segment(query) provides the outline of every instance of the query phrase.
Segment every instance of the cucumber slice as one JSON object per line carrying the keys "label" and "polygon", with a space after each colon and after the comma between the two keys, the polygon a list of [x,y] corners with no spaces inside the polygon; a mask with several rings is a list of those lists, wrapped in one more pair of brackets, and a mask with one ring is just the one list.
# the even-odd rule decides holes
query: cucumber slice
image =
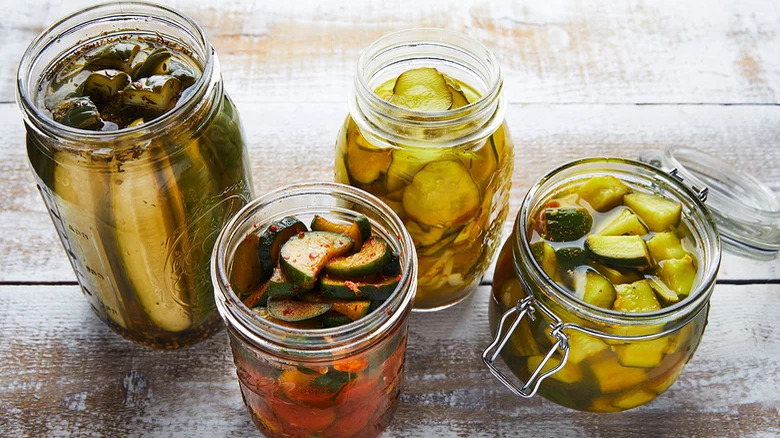
{"label": "cucumber slice", "polygon": [[560,266],[565,269],[572,269],[583,264],[587,261],[588,254],[585,249],[577,247],[567,247],[563,248],[555,249],[555,255]]}
{"label": "cucumber slice", "polygon": [[625,410],[631,409],[646,404],[656,398],[656,394],[652,392],[642,389],[638,389],[618,396],[613,400],[613,406],[620,409]]}
{"label": "cucumber slice", "polygon": [[683,248],[680,240],[675,231],[656,233],[647,243],[648,249],[653,259],[657,263],[669,259],[677,259],[682,258],[687,254]]}
{"label": "cucumber slice", "polygon": [[383,173],[386,173],[392,160],[391,150],[377,148],[365,141],[356,125],[350,120],[350,127],[347,131],[346,150],[345,152],[346,156],[345,160],[349,176],[358,183],[363,184],[370,184],[378,180]]}
{"label": "cucumber slice", "polygon": [[317,276],[327,262],[333,258],[341,256],[353,250],[354,240],[346,235],[337,233],[321,231],[310,231],[291,237],[282,247],[280,253],[280,264],[285,274],[297,285],[306,290],[313,289]]}
{"label": "cucumber slice", "polygon": [[482,190],[486,189],[494,179],[498,177],[498,171],[499,157],[494,143],[493,136],[490,136],[486,142],[477,151],[470,150],[463,153],[468,154],[464,160],[465,164],[468,168],[474,181]]}
{"label": "cucumber slice", "polygon": [[293,236],[308,231],[305,225],[293,216],[288,216],[272,223],[260,236],[257,249],[257,254],[264,274],[262,282],[267,280],[274,272],[279,263],[279,256],[281,247]]}
{"label": "cucumber slice", "polygon": [[432,226],[451,226],[461,224],[473,216],[480,207],[480,192],[469,173],[460,162],[446,160],[429,163],[418,172],[414,177],[411,184],[404,190],[403,199],[403,207],[408,216],[420,224]]}
{"label": "cucumber slice", "polygon": [[337,312],[330,310],[319,317],[320,322],[321,321],[324,328],[329,328],[336,327],[348,324],[354,321],[347,316]]}
{"label": "cucumber slice", "polygon": [[298,286],[288,279],[281,267],[278,266],[273,269],[273,274],[266,284],[268,284],[267,293],[268,297],[289,298],[295,296],[303,290]]}
{"label": "cucumber slice", "polygon": [[664,261],[660,269],[659,276],[664,283],[678,295],[683,296],[688,296],[693,287],[696,277],[697,272],[692,259],[688,254],[684,257],[679,259],[672,259]]}
{"label": "cucumber slice", "polygon": [[269,295],[268,294],[268,289],[270,282],[266,282],[257,289],[242,300],[246,306],[251,309],[255,307],[262,306],[266,306]]}
{"label": "cucumber slice", "polygon": [[260,238],[255,234],[248,234],[239,244],[233,256],[230,274],[230,285],[241,300],[248,293],[254,290],[264,281],[263,275],[263,269],[258,256],[258,247]]}
{"label": "cucumber slice", "polygon": [[676,227],[680,224],[681,218],[682,204],[659,196],[640,193],[631,193],[624,196],[624,204],[633,210],[643,221],[651,231],[658,232],[662,232]]}
{"label": "cucumber slice", "polygon": [[323,321],[321,321],[321,317],[294,322],[290,322],[275,318],[269,314],[268,307],[257,307],[252,310],[254,314],[261,318],[282,326],[300,329],[319,329],[323,327]]}
{"label": "cucumber slice", "polygon": [[585,294],[584,292],[583,300],[588,303],[602,308],[611,309],[616,298],[616,292],[614,286],[604,277],[592,271],[587,271],[586,275]]}
{"label": "cucumber slice", "polygon": [[553,280],[557,282],[561,281],[561,268],[558,263],[555,251],[549,243],[543,241],[539,241],[532,244],[531,247],[532,255],[545,273]]}
{"label": "cucumber slice", "polygon": [[585,246],[590,252],[593,258],[610,265],[639,268],[645,268],[651,266],[650,257],[645,243],[640,236],[613,236],[591,235],[586,238]]}
{"label": "cucumber slice", "polygon": [[423,67],[406,71],[397,78],[393,90],[393,94],[388,101],[393,104],[410,109],[429,112],[450,110],[453,103],[453,97],[443,76],[435,68]]}
{"label": "cucumber slice", "polygon": [[[565,366],[550,376],[551,378],[567,384],[575,383],[582,379],[583,375],[581,368],[576,364],[567,362]],[[530,374],[534,372],[545,357],[544,355],[528,356],[527,365],[528,373]],[[542,370],[540,373],[546,372],[560,365],[560,359],[556,357],[551,357],[545,364]]]}
{"label": "cucumber slice", "polygon": [[570,351],[568,361],[572,363],[577,364],[589,358],[597,355],[603,351],[607,350],[609,346],[606,343],[599,339],[574,330],[568,331]]}
{"label": "cucumber slice", "polygon": [[549,208],[545,209],[542,215],[542,222],[543,230],[542,235],[546,240],[556,242],[571,241],[576,240],[586,235],[590,230],[593,223],[593,219],[589,212],[583,208],[576,208],[565,207],[561,208]]}
{"label": "cucumber slice", "polygon": [[331,305],[331,310],[339,313],[348,317],[353,321],[357,320],[363,317],[367,314],[371,304],[371,300],[350,300],[330,298],[322,296],[320,293],[314,292],[302,296],[301,300],[312,303],[327,303]]}
{"label": "cucumber slice", "polygon": [[129,73],[129,69],[130,65],[140,49],[139,45],[131,43],[114,43],[105,46],[93,54],[88,56],[84,69],[93,71],[107,69],[114,69],[123,71]]}
{"label": "cucumber slice", "polygon": [[363,245],[360,251],[345,257],[339,257],[331,259],[324,267],[324,271],[331,275],[350,278],[368,276],[379,272],[388,263],[391,253],[386,241],[378,237],[370,237]]}
{"label": "cucumber slice", "polygon": [[639,280],[643,277],[635,270],[629,269],[619,269],[607,266],[601,263],[593,261],[590,261],[588,264],[605,277],[613,284],[620,284],[631,283]]}
{"label": "cucumber slice", "polygon": [[355,218],[351,224],[344,224],[332,222],[319,215],[315,215],[311,224],[312,231],[324,231],[343,234],[348,236],[353,239],[355,249],[361,248],[364,242],[370,238],[372,234],[372,230],[370,222],[364,215],[360,215]]}
{"label": "cucumber slice", "polygon": [[64,125],[79,129],[92,130],[97,130],[101,128],[103,124],[99,111],[93,102],[87,97],[73,97],[63,100],[52,112],[52,117],[55,121]]}
{"label": "cucumber slice", "polygon": [[400,255],[398,252],[392,251],[388,261],[383,268],[381,274],[388,277],[393,277],[397,276],[401,274]]}
{"label": "cucumber slice", "polygon": [[294,322],[311,319],[321,315],[330,310],[332,306],[327,303],[315,303],[276,298],[269,298],[267,307],[268,313],[272,317],[283,321]]}
{"label": "cucumber slice", "polygon": [[84,82],[82,90],[83,94],[89,96],[93,99],[98,99],[104,101],[109,98],[118,94],[120,90],[124,89],[131,81],[130,77],[128,74],[118,70],[99,70],[90,74]]}
{"label": "cucumber slice", "polygon": [[405,227],[409,233],[418,248],[428,247],[434,245],[442,240],[458,233],[461,229],[461,227],[454,228],[446,227],[423,227],[411,220],[407,220],[405,223]]}
{"label": "cucumber slice", "polygon": [[326,275],[321,279],[320,286],[320,292],[323,296],[328,298],[349,299],[359,299],[363,298],[376,301],[383,301],[390,297],[397,286],[401,275],[393,277],[381,277],[373,281],[356,281],[332,278]]}
{"label": "cucumber slice", "polygon": [[447,87],[452,97],[452,104],[450,109],[454,109],[459,108],[465,106],[469,104],[469,102],[465,95],[460,89],[456,88],[448,83]]}
{"label": "cucumber slice", "polygon": [[624,390],[641,383],[647,379],[647,373],[642,369],[636,368],[624,367],[617,362],[612,356],[590,366],[591,370],[596,378],[599,389],[602,393],[612,393]]}
{"label": "cucumber slice", "polygon": [[459,233],[450,234],[437,242],[431,245],[427,246],[419,246],[417,249],[417,255],[423,257],[431,257],[436,256],[440,254],[459,237]]}
{"label": "cucumber slice", "polygon": [[663,338],[647,341],[618,345],[614,347],[620,364],[627,367],[644,368],[654,368],[660,365],[668,345],[668,338]]}
{"label": "cucumber slice", "polygon": [[174,54],[165,48],[158,48],[148,54],[148,55],[143,62],[134,66],[133,71],[133,78],[136,80],[147,77],[152,76],[159,66],[169,60]]}
{"label": "cucumber slice", "polygon": [[648,278],[647,280],[661,302],[667,305],[675,303],[679,301],[679,296],[665,284],[660,280],[656,278]]}
{"label": "cucumber slice", "polygon": [[627,209],[621,211],[620,215],[607,225],[605,228],[598,232],[598,234],[606,236],[635,235],[643,236],[643,235],[647,234],[647,230],[636,215]]}
{"label": "cucumber slice", "polygon": [[605,212],[621,204],[623,200],[624,195],[630,193],[631,189],[618,179],[612,176],[597,176],[591,178],[578,189],[578,195],[589,203],[591,207],[600,212]]}
{"label": "cucumber slice", "polygon": [[617,296],[612,309],[622,312],[633,313],[659,310],[661,307],[655,296],[655,295],[647,280],[641,280],[628,285],[622,284],[615,287]]}
{"label": "cucumber slice", "polygon": [[386,190],[389,193],[400,191],[410,184],[414,177],[426,164],[443,159],[449,154],[446,150],[439,148],[406,148],[402,149],[394,149],[391,155],[391,162],[388,168],[385,180]]}
{"label": "cucumber slice", "polygon": [[123,104],[140,108],[155,114],[161,114],[172,108],[178,99],[181,91],[181,82],[177,79],[171,76],[161,75],[155,75],[132,82],[121,91]]}

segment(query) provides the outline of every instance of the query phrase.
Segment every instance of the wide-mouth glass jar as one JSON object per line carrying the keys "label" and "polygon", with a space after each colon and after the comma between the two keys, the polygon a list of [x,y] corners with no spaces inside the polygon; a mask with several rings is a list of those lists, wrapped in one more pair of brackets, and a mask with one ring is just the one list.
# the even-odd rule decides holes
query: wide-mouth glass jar
{"label": "wide-mouth glass jar", "polygon": [[[268,437],[377,437],[388,425],[397,406],[403,380],[408,321],[416,289],[417,268],[413,243],[396,214],[374,196],[352,187],[333,183],[309,183],[283,187],[258,198],[247,205],[228,223],[220,235],[214,250],[212,271],[217,307],[227,326],[243,399],[257,427]],[[315,214],[348,222],[360,215],[368,217],[375,233],[385,239],[398,254],[402,272],[396,289],[382,305],[362,318],[343,326],[321,329],[304,329],[284,326],[260,317],[242,302],[229,283],[235,250],[249,233],[263,232],[283,217],[293,216],[307,224]]]}
{"label": "wide-mouth glass jar", "polygon": [[[155,348],[178,348],[200,341],[219,328],[209,271],[211,251],[221,226],[253,196],[244,137],[236,108],[225,93],[216,55],[203,30],[187,16],[166,7],[138,2],[115,2],[80,10],[49,27],[29,46],[19,66],[17,98],[26,125],[28,157],[36,182],[80,285],[96,314],[113,329],[130,340]],[[90,62],[114,62],[113,68],[129,67],[133,57],[152,44],[161,52],[174,53],[192,64],[180,81],[191,81],[174,106],[155,118],[142,118],[122,129],[102,130],[80,129],[56,122],[46,106],[51,77],[68,77],[60,91],[71,85],[74,93],[84,89],[86,81],[75,83]],[[87,58],[86,64],[78,61],[80,54],[99,48],[117,50],[102,57]],[[109,79],[127,78],[127,73],[115,70],[103,70]],[[160,89],[149,87],[149,98],[154,99]],[[170,70],[173,61],[165,61],[157,67]],[[117,62],[116,52],[130,54]],[[157,76],[173,83],[172,76]]]}
{"label": "wide-mouth glass jar", "polygon": [[[688,188],[676,175],[639,162],[623,159],[591,158],[568,163],[550,172],[531,188],[524,199],[511,236],[500,252],[495,272],[490,303],[490,322],[494,340],[483,354],[483,359],[493,374],[516,395],[527,398],[537,393],[554,402],[573,409],[595,412],[614,412],[633,408],[651,401],[673,384],[696,350],[707,322],[710,298],[713,291],[721,255],[720,240],[711,215],[703,203],[707,191]],[[535,211],[563,188],[596,176],[611,176],[647,191],[682,204],[682,220],[695,244],[698,269],[693,286],[686,298],[665,307],[639,313],[628,313],[592,305],[577,297],[551,278],[534,256],[530,241]],[[517,385],[494,364],[498,355],[521,382]],[[614,279],[616,287],[621,279]]]}
{"label": "wide-mouth glass jar", "polygon": [[[461,301],[471,293],[489,265],[500,240],[500,232],[507,215],[513,163],[513,148],[504,119],[503,77],[494,53],[467,36],[439,29],[413,29],[387,35],[374,42],[360,57],[349,102],[350,112],[336,140],[335,179],[371,192],[389,205],[401,218],[415,242],[419,263],[419,284],[415,310],[441,309]],[[409,70],[432,67],[445,78],[453,96],[451,110],[425,111],[390,104],[398,77]],[[456,94],[461,106],[456,107]]]}

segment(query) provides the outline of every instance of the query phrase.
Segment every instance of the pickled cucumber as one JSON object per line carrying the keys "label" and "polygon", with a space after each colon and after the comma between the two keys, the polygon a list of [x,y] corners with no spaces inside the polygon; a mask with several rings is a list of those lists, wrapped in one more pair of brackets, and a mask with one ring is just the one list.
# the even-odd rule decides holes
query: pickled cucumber
{"label": "pickled cucumber", "polygon": [[453,103],[453,96],[444,77],[434,68],[424,67],[405,71],[397,78],[393,89],[393,94],[389,100],[393,104],[410,109],[422,111],[444,111],[450,109]]}
{"label": "pickled cucumber", "polygon": [[586,200],[594,210],[601,212],[607,211],[619,205],[623,200],[624,195],[630,193],[630,189],[620,180],[612,176],[599,176],[591,178],[579,188],[578,192],[579,196]]}
{"label": "pickled cucumber", "polygon": [[662,232],[676,227],[680,224],[682,207],[681,203],[672,201],[663,197],[641,193],[631,193],[624,196],[624,201],[625,205],[632,209],[643,221],[651,231],[658,232]]}
{"label": "pickled cucumber", "polygon": [[422,168],[414,177],[411,184],[404,190],[403,201],[404,210],[408,216],[419,223],[431,226],[452,226],[462,223],[474,215],[480,205],[480,191],[463,165],[456,161],[435,161]]}
{"label": "pickled cucumber", "polygon": [[620,215],[617,217],[604,228],[597,233],[606,236],[637,235],[642,236],[647,234],[647,230],[636,215],[629,210],[627,209],[621,211]]}
{"label": "pickled cucumber", "polygon": [[676,259],[683,258],[686,254],[686,253],[682,246],[680,239],[674,231],[669,231],[667,232],[656,233],[651,239],[647,241],[647,246],[654,261],[659,262],[669,259]]}
{"label": "pickled cucumber", "polygon": [[659,310],[661,307],[654,294],[647,280],[641,280],[630,284],[620,284],[615,287],[616,293],[616,298],[612,309],[624,312],[647,312]]}

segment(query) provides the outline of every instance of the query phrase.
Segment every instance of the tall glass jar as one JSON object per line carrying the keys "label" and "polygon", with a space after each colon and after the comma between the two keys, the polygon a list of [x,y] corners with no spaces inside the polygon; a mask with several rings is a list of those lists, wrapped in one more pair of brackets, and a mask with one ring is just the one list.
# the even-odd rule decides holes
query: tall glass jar
{"label": "tall glass jar", "polygon": [[[452,305],[466,298],[474,289],[492,260],[507,213],[513,163],[513,148],[504,119],[503,76],[494,54],[478,42],[466,36],[439,29],[415,29],[390,34],[374,42],[360,57],[349,103],[350,112],[336,140],[335,179],[371,192],[388,204],[403,220],[416,245],[419,263],[419,287],[415,310],[436,310]],[[469,103],[455,109],[435,112],[413,110],[388,103],[387,94],[398,76],[409,69],[432,66],[459,87]]]}
{"label": "tall glass jar", "polygon": [[[334,183],[315,183],[288,186],[269,193],[251,202],[230,221],[220,235],[214,251],[212,271],[217,307],[227,326],[243,399],[257,427],[268,437],[376,437],[387,427],[397,406],[403,380],[408,321],[416,289],[416,263],[413,243],[399,218],[376,198],[358,189]],[[369,218],[374,231],[386,240],[399,254],[402,273],[397,288],[381,306],[366,316],[346,325],[327,329],[299,329],[280,325],[258,316],[239,299],[229,282],[235,250],[248,233],[263,231],[281,218],[292,215],[305,223],[316,214],[348,221],[362,214]]]}
{"label": "tall glass jar", "polygon": [[[650,402],[673,384],[697,348],[707,322],[709,304],[721,258],[720,240],[712,217],[703,203],[707,192],[689,188],[676,176],[639,162],[621,159],[592,158],[575,161],[553,170],[532,187],[524,199],[511,236],[504,245],[499,255],[493,282],[489,317],[494,340],[482,357],[492,373],[516,395],[527,398],[537,393],[558,404],[574,409],[595,412],[613,412],[625,410]],[[656,311],[639,313],[625,313],[588,304],[573,295],[549,277],[533,256],[529,237],[534,212],[564,186],[595,176],[612,176],[682,204],[682,215],[698,250],[698,270],[693,289],[685,299]],[[498,355],[521,382],[516,384],[495,365]]]}
{"label": "tall glass jar", "polygon": [[[244,139],[237,110],[225,92],[216,55],[203,30],[189,18],[166,7],[149,4],[116,2],[88,8],[70,15],[43,32],[28,48],[19,66],[17,95],[27,131],[27,152],[35,180],[82,290],[97,315],[113,329],[128,339],[155,348],[180,348],[204,339],[219,327],[208,269],[211,251],[221,226],[253,196]],[[105,132],[77,129],[55,122],[42,108],[43,81],[61,62],[80,50],[130,38],[149,38],[187,52],[203,72],[169,112],[138,126]]]}

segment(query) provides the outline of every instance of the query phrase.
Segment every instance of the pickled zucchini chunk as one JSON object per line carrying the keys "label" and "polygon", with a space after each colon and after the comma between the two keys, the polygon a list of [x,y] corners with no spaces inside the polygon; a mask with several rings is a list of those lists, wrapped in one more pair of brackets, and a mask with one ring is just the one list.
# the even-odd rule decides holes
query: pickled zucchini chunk
{"label": "pickled zucchini chunk", "polygon": [[244,297],[242,300],[245,305],[251,309],[255,307],[262,306],[266,306],[268,298],[268,290],[269,282],[266,282]]}
{"label": "pickled zucchini chunk", "polygon": [[604,277],[592,271],[586,271],[586,281],[583,299],[586,302],[595,306],[603,308],[611,309],[616,298],[616,292],[614,286]]}
{"label": "pickled zucchini chunk", "polygon": [[665,305],[669,305],[675,303],[679,301],[679,297],[676,292],[672,290],[665,284],[660,280],[656,278],[648,278],[647,280],[653,290],[656,294],[660,302]]}
{"label": "pickled zucchini chunk", "polygon": [[482,147],[477,150],[471,150],[464,152],[465,156],[465,163],[469,170],[475,183],[484,190],[487,190],[489,185],[494,179],[499,177],[498,171],[498,167],[500,159],[494,143],[493,136],[490,136]]}
{"label": "pickled zucchini chunk", "polygon": [[612,393],[624,390],[641,383],[645,381],[647,377],[646,373],[643,369],[626,367],[619,364],[613,357],[609,357],[591,365],[591,370],[596,378],[599,389],[602,393]]}
{"label": "pickled zucchini chunk", "polygon": [[292,216],[288,216],[272,223],[262,234],[259,239],[257,249],[257,254],[264,273],[262,282],[271,276],[279,262],[279,256],[281,248],[292,236],[308,231],[304,224]]}
{"label": "pickled zucchini chunk", "polygon": [[168,73],[165,68],[160,68],[162,64],[166,63],[174,54],[166,48],[161,47],[154,50],[150,53],[148,55],[143,62],[135,66],[132,76],[134,80],[136,80],[154,75],[156,70],[162,70],[157,73],[167,74]]}
{"label": "pickled zucchini chunk", "polygon": [[533,257],[541,267],[544,272],[554,281],[560,281],[561,277],[561,268],[558,263],[555,251],[549,243],[542,241],[531,244],[531,249]]}
{"label": "pickled zucchini chunk", "polygon": [[149,77],[140,79],[129,84],[122,92],[122,100],[125,105],[137,107],[155,114],[161,114],[172,108],[176,103],[179,97],[181,89],[181,82],[172,76],[156,75]]}
{"label": "pickled zucchini chunk", "polygon": [[345,235],[337,233],[320,231],[310,231],[291,237],[282,247],[280,253],[280,264],[285,274],[291,279],[293,283],[305,290],[312,289],[319,273],[327,262],[333,258],[341,256],[353,250],[354,240]]}
{"label": "pickled zucchini chunk", "polygon": [[83,68],[94,71],[97,70],[111,69],[129,72],[132,61],[141,48],[138,44],[130,43],[112,43],[105,46],[92,55],[88,56],[86,64]]}
{"label": "pickled zucchini chunk", "polygon": [[480,206],[480,191],[467,171],[460,162],[447,160],[432,162],[422,168],[414,177],[410,185],[404,190],[403,199],[403,207],[408,216],[420,224],[432,226],[451,226],[463,223],[474,215]]}
{"label": "pickled zucchini chunk", "polygon": [[318,318],[321,321],[324,328],[329,328],[336,327],[351,323],[353,320],[347,316],[332,310],[325,313]]}
{"label": "pickled zucchini chunk", "polygon": [[681,218],[682,204],[656,195],[652,195],[641,193],[629,193],[623,198],[624,204],[630,208],[638,215],[651,231],[658,232],[662,232],[676,227],[680,224]]}
{"label": "pickled zucchini chunk", "polygon": [[269,315],[274,318],[289,322],[301,321],[314,318],[330,310],[332,306],[328,303],[316,303],[278,298],[269,298],[267,305]]}
{"label": "pickled zucchini chunk", "polygon": [[682,258],[666,260],[662,263],[659,274],[662,281],[679,296],[688,296],[693,287],[696,277],[697,272],[692,259],[688,254]]}
{"label": "pickled zucchini chunk", "polygon": [[659,310],[661,307],[655,296],[655,295],[647,280],[642,280],[629,284],[622,284],[615,286],[616,294],[616,298],[612,309],[622,312],[632,313],[641,312],[649,312]]}
{"label": "pickled zucchini chunk", "polygon": [[271,278],[268,281],[267,293],[268,297],[290,298],[299,294],[302,290],[302,288],[294,283],[289,279],[281,268],[277,266],[273,271]]}
{"label": "pickled zucchini chunk", "polygon": [[600,212],[605,212],[619,205],[623,202],[623,197],[632,191],[625,184],[618,179],[612,176],[597,176],[590,179],[578,189],[579,196],[588,202],[593,209]]}
{"label": "pickled zucchini chunk", "polygon": [[378,237],[370,237],[363,245],[360,251],[345,257],[338,257],[331,260],[324,266],[324,271],[329,274],[342,277],[362,277],[378,273],[390,259],[391,252],[387,243],[382,239]]}
{"label": "pickled zucchini chunk", "polygon": [[[581,368],[576,364],[567,362],[562,368],[550,376],[548,377],[568,384],[577,382],[582,379],[583,375]],[[545,356],[541,355],[528,357],[527,363],[527,367],[529,375],[535,371],[541,363]],[[560,359],[556,357],[551,357],[545,364],[539,374],[540,375],[560,365]]]}
{"label": "pickled zucchini chunk", "polygon": [[429,112],[450,110],[453,103],[453,96],[444,77],[435,68],[423,67],[406,71],[397,77],[393,90],[393,94],[389,100],[393,104],[413,110]]}
{"label": "pickled zucchini chunk", "polygon": [[374,280],[357,281],[334,278],[324,275],[320,282],[320,292],[323,297],[342,299],[359,299],[363,298],[375,301],[380,301],[385,300],[390,297],[395,290],[398,284],[400,276],[386,277],[380,277]]}
{"label": "pickled zucchini chunk", "polygon": [[94,130],[99,129],[103,124],[99,111],[93,102],[87,97],[73,97],[65,100],[57,106],[52,113],[52,118],[57,122],[77,129]]}
{"label": "pickled zucchini chunk", "polygon": [[390,256],[387,262],[383,267],[381,274],[384,276],[388,276],[393,277],[401,274],[400,253],[393,251],[391,251]]}
{"label": "pickled zucchini chunk", "polygon": [[592,257],[606,264],[623,267],[644,268],[651,266],[651,260],[645,243],[640,236],[613,236],[591,235],[587,237],[585,244]]}
{"label": "pickled zucchini chunk", "polygon": [[635,270],[631,269],[621,269],[610,267],[598,262],[592,261],[588,264],[605,277],[613,284],[620,284],[631,283],[639,280],[643,277]]}
{"label": "pickled zucchini chunk", "polygon": [[647,234],[647,230],[636,215],[627,209],[621,211],[620,215],[607,225],[605,228],[598,232],[598,234],[606,236],[637,235],[640,236]]}
{"label": "pickled zucchini chunk", "polygon": [[255,234],[248,234],[239,244],[233,256],[231,272],[230,273],[230,286],[237,294],[241,298],[258,287],[264,281],[263,276],[263,269],[259,259],[257,250],[260,238]]}
{"label": "pickled zucchini chunk", "polygon": [[659,366],[664,356],[668,342],[668,338],[664,337],[659,339],[637,342],[614,346],[620,364],[627,367],[652,368]]}
{"label": "pickled zucchini chunk", "polygon": [[543,229],[542,234],[546,240],[557,242],[570,241],[576,240],[586,235],[590,230],[593,223],[593,219],[589,212],[583,208],[577,208],[564,207],[560,208],[549,208],[545,209],[542,215],[542,225]]}
{"label": "pickled zucchini chunk", "polygon": [[348,235],[355,243],[354,249],[359,249],[367,239],[371,238],[372,232],[370,221],[363,215],[356,216],[350,224],[337,223],[330,221],[319,215],[315,215],[311,225],[312,231],[324,231]]}
{"label": "pickled zucchini chunk", "polygon": [[116,95],[130,83],[130,76],[126,73],[116,70],[100,70],[90,74],[84,82],[82,90],[83,94],[89,96],[93,99],[105,100]]}
{"label": "pickled zucchini chunk", "polygon": [[197,75],[193,67],[175,58],[173,58],[168,61],[162,63],[155,69],[154,74],[167,74],[181,81],[183,89],[189,87],[195,83],[197,79]]}
{"label": "pickled zucchini chunk", "polygon": [[656,233],[647,243],[648,248],[653,259],[657,263],[669,259],[677,259],[682,258],[687,254],[683,248],[680,240],[675,231]]}
{"label": "pickled zucchini chunk", "polygon": [[354,300],[336,299],[322,296],[320,293],[313,292],[302,296],[301,299],[304,301],[314,303],[327,303],[331,305],[331,310],[346,316],[352,321],[358,320],[366,315],[371,305],[371,301],[367,299],[365,300]]}
{"label": "pickled zucchini chunk", "polygon": [[587,259],[588,255],[587,251],[585,249],[577,247],[563,247],[555,250],[557,260],[560,266],[565,269],[572,269],[585,263]]}
{"label": "pickled zucchini chunk", "polygon": [[301,329],[318,329],[323,327],[323,321],[319,318],[308,319],[300,321],[290,322],[280,319],[278,319],[270,315],[267,307],[257,307],[252,310],[254,314],[263,319],[274,323],[280,325],[287,327]]}
{"label": "pickled zucchini chunk", "polygon": [[614,406],[623,410],[631,409],[645,404],[651,401],[656,397],[655,393],[642,389],[638,389],[616,397],[613,402]]}
{"label": "pickled zucchini chunk", "polygon": [[569,339],[569,354],[568,361],[574,364],[578,364],[587,359],[595,356],[608,349],[609,347],[605,342],[597,338],[575,330],[570,330],[566,332]]}

